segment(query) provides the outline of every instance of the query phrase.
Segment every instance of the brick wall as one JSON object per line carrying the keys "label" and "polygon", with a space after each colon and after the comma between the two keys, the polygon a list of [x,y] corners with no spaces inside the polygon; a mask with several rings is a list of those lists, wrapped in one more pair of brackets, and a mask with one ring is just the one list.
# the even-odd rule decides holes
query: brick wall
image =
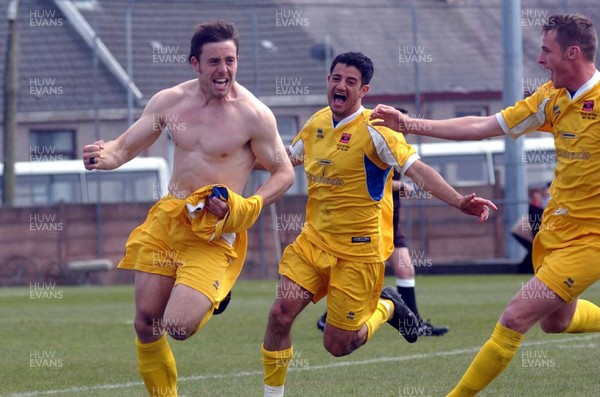
{"label": "brick wall", "polygon": [[[124,254],[125,243],[131,231],[144,220],[152,203],[130,204],[105,204],[101,206],[102,220],[101,227],[97,221],[97,210],[95,205],[62,205],[40,208],[0,208],[0,285],[25,284],[44,281],[44,276],[57,271],[56,263],[100,257],[108,258],[116,265]],[[415,206],[416,202],[405,203],[401,216],[404,221],[408,215],[412,216],[411,250],[421,252],[432,262],[443,262],[502,257],[503,248],[503,234],[501,212],[496,213],[489,222],[483,224],[446,205],[437,205],[435,199],[426,201],[426,207],[421,211]],[[303,226],[306,196],[286,196],[276,204],[276,212],[271,206],[264,209],[259,221],[250,229],[248,251],[242,278],[275,278],[280,254],[284,247],[293,241]],[[105,274],[95,274],[90,281],[100,283],[126,283],[134,281],[132,272],[113,269]],[[477,188],[472,190],[485,197],[498,197],[493,188]],[[419,220],[422,216],[425,220],[426,245],[421,248]],[[97,247],[99,234],[102,242],[103,252],[98,256]]]}

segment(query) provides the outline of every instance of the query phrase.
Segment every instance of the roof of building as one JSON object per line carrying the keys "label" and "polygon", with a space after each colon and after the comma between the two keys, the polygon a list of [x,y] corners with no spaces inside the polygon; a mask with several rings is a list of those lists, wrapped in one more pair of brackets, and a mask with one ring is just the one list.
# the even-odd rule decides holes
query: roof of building
{"label": "roof of building", "polygon": [[[260,96],[324,94],[327,56],[326,43],[330,42],[333,54],[348,51],[360,51],[374,59],[375,75],[371,83],[371,95],[411,95],[418,88],[423,93],[456,93],[501,92],[502,85],[501,1],[379,0],[368,2],[352,0],[291,0],[287,1],[257,0],[252,1],[134,0],[132,4],[132,39],[133,81],[144,96],[137,106],[142,105],[157,91],[195,77],[187,60],[193,27],[202,21],[220,19],[233,21],[240,32],[240,55],[238,81]],[[94,52],[56,4],[70,0],[21,0],[19,6],[19,112],[92,109],[96,100],[100,108],[125,108],[127,103],[125,87],[101,59],[94,69]],[[551,14],[565,11],[585,13],[600,27],[600,4],[595,0],[574,0],[566,2],[523,0],[521,16],[523,39],[523,85],[528,89],[537,88],[549,75],[537,64],[541,22]],[[72,0],[83,17],[124,70],[127,66],[126,15],[128,0]],[[6,38],[8,26],[3,16],[0,25],[0,37]],[[6,43],[1,43],[0,59],[5,60]],[[9,0],[0,0],[0,9],[6,9]],[[4,74],[5,64],[0,62],[0,73]]]}

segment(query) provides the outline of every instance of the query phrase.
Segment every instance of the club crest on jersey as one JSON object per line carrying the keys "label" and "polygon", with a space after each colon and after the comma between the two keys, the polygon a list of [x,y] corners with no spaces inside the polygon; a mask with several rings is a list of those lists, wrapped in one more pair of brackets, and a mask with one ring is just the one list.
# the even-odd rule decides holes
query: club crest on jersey
{"label": "club crest on jersey", "polygon": [[324,134],[323,129],[319,128],[317,130],[317,138],[324,138]]}
{"label": "club crest on jersey", "polygon": [[580,111],[590,113],[588,112],[593,112],[594,104],[594,100],[587,100],[583,102],[582,110]]}
{"label": "club crest on jersey", "polygon": [[343,144],[348,144],[350,140],[351,136],[351,134],[349,133],[342,133],[341,137],[339,142]]}

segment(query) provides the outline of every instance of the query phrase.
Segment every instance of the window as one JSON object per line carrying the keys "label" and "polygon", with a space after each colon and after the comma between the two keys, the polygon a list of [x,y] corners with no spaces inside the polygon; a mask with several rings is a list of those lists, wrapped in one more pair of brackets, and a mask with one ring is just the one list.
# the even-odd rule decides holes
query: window
{"label": "window", "polygon": [[20,206],[45,206],[54,204],[58,202],[74,203],[81,202],[81,188],[80,179],[78,174],[59,174],[57,175],[18,175],[16,179],[15,202]]}
{"label": "window", "polygon": [[282,138],[284,145],[290,145],[293,139],[299,131],[297,119],[295,116],[276,116],[277,123],[277,127],[280,134]]}
{"label": "window", "polygon": [[[299,131],[298,122],[296,116],[277,116],[277,127],[285,146],[290,145],[293,139]],[[295,175],[295,179],[294,183],[286,193],[287,194],[306,194],[306,180],[303,166],[294,167]]]}
{"label": "window", "polygon": [[424,161],[435,170],[452,186],[469,186],[486,185],[490,183],[487,167],[488,162],[485,153],[479,154],[423,157]]}
{"label": "window", "polygon": [[57,161],[77,158],[75,136],[75,130],[31,130],[30,135],[30,161]]}
{"label": "window", "polygon": [[[85,173],[88,198],[90,202],[96,202],[99,195],[102,203],[134,202],[149,202],[156,201],[159,197],[159,180],[157,172],[147,171],[137,171],[133,172],[116,172],[112,173],[100,172]],[[100,192],[98,190],[98,181],[101,183]]]}

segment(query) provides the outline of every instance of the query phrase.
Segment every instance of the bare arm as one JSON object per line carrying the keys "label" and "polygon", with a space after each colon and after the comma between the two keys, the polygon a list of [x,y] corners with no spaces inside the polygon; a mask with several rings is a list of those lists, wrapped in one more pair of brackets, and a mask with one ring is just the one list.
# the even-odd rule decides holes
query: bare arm
{"label": "bare arm", "polygon": [[462,196],[453,188],[433,169],[419,160],[413,163],[408,169],[406,173],[416,184],[431,192],[434,196],[443,201],[469,215],[473,215],[479,217],[480,222],[484,222],[489,217],[489,208],[497,209],[494,203],[486,199],[478,197],[474,193],[464,196]]}
{"label": "bare arm", "polygon": [[399,132],[410,134],[423,135],[450,140],[480,140],[491,137],[505,135],[496,119],[495,115],[482,117],[478,116],[471,116],[441,120],[432,120],[416,118],[411,118],[392,107],[385,105],[378,105],[371,114],[371,119],[380,119],[373,122],[374,125],[382,125]]}
{"label": "bare arm", "polygon": [[161,102],[165,102],[159,98],[160,93],[152,98],[147,105],[141,117],[129,127],[126,131],[113,141],[97,141],[90,145],[83,146],[83,160],[86,169],[91,170],[95,169],[104,170],[109,170],[117,168],[132,159],[144,150],[151,146],[159,137],[162,129],[163,124],[158,110]]}
{"label": "bare arm", "polygon": [[[264,169],[270,173],[270,177],[256,193],[263,197],[263,206],[267,206],[277,200],[286,191],[290,188],[294,180],[294,171],[287,152],[278,133],[275,118],[271,111],[266,107],[261,113],[261,118],[258,133],[252,138],[251,143],[252,151],[256,158],[255,169]],[[264,168],[257,168],[257,164],[263,167]]]}
{"label": "bare arm", "polygon": [[[298,160],[291,156],[290,150],[290,146],[285,146],[285,151],[293,167],[299,166],[303,164],[303,162]],[[262,171],[266,170],[265,166],[260,163],[261,162],[255,161],[253,168],[253,170],[262,170]]]}

